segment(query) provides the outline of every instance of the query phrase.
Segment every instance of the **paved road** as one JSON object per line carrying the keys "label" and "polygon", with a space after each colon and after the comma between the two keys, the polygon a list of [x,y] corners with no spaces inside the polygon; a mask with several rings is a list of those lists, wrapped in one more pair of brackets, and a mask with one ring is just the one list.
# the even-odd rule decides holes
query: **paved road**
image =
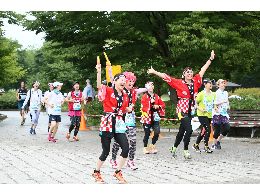
{"label": "paved road", "polygon": [[[28,119],[24,126],[20,126],[18,112],[12,111],[0,111],[9,117],[0,123],[0,183],[27,183],[31,184],[38,183],[50,184],[55,183],[94,183],[91,173],[101,152],[101,146],[97,131],[79,131],[80,142],[68,142],[65,138],[69,122],[69,119],[64,112],[62,118],[62,123],[57,135],[58,143],[51,143],[47,141],[47,117],[46,113],[41,113],[36,135],[34,136],[29,134],[29,130],[30,124]],[[137,155],[136,163],[140,169],[133,171],[124,167],[123,172],[129,183],[139,184],[168,183],[186,184],[187,183],[260,183],[260,139],[238,138],[226,138],[223,142],[221,151],[216,151],[212,154],[190,152],[194,158],[189,161],[185,161],[182,155],[183,142],[180,146],[177,159],[173,159],[168,151],[174,140],[175,133],[163,133],[163,138],[159,139],[158,144],[159,153],[155,155],[142,155],[142,132],[138,132]],[[112,178],[113,171],[106,162],[102,170],[106,183],[118,183]],[[193,135],[191,141],[193,143],[196,137]]]}

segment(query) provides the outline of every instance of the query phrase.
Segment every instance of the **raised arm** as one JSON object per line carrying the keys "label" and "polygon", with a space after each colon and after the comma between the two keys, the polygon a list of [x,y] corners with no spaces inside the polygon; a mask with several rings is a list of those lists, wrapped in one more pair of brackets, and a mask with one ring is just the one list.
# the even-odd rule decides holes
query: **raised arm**
{"label": "raised arm", "polygon": [[163,79],[165,79],[165,74],[157,71],[153,69],[152,65],[150,69],[148,69],[147,73],[149,74],[153,74],[158,76]]}
{"label": "raised arm", "polygon": [[212,49],[211,54],[211,55],[209,59],[206,63],[201,69],[199,73],[200,77],[202,78],[204,75],[209,66],[214,59],[215,57],[214,49],[213,51]]}
{"label": "raised arm", "polygon": [[100,89],[101,85],[101,64],[97,64],[96,66],[97,74],[97,85],[98,91]]}

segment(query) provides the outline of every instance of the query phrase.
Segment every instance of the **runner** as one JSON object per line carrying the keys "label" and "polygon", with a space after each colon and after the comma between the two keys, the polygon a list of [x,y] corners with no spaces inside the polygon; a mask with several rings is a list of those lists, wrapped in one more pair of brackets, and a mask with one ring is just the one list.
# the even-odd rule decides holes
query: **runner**
{"label": "runner", "polygon": [[181,123],[176,138],[174,145],[170,148],[171,154],[172,152],[173,157],[176,157],[176,151],[178,146],[183,138],[184,144],[184,159],[191,159],[191,156],[188,150],[188,146],[190,141],[190,138],[192,133],[191,120],[194,114],[195,110],[195,98],[202,83],[202,78],[215,56],[213,49],[211,55],[209,59],[206,63],[201,69],[200,72],[193,77],[193,72],[191,67],[186,67],[183,72],[182,79],[173,78],[166,74],[155,71],[152,67],[148,70],[148,74],[154,74],[158,76],[168,83],[171,87],[176,89],[178,98],[178,102],[176,112]]}
{"label": "runner", "polygon": [[[165,105],[164,103],[158,95],[153,92],[154,90],[154,86],[153,82],[147,82],[145,86],[146,86],[147,92],[142,96],[141,105],[141,111],[142,113],[141,118],[141,122],[143,125],[144,130],[145,134],[143,140],[144,145],[144,149],[143,150],[144,154],[156,154],[158,151],[155,145],[159,137],[160,131],[160,124],[159,126],[160,117],[165,115]],[[154,131],[154,135],[152,139],[152,144],[147,147],[149,138],[151,132],[150,130],[152,127]]]}
{"label": "runner", "polygon": [[104,85],[101,85],[101,64],[96,64],[97,74],[97,87],[99,90],[98,97],[101,102],[103,102],[104,114],[101,119],[100,134],[102,146],[102,153],[97,163],[97,166],[92,175],[95,179],[96,182],[101,183],[105,183],[101,175],[100,170],[101,167],[104,163],[110,151],[110,147],[111,139],[114,138],[120,146],[122,150],[119,161],[118,166],[113,176],[121,183],[127,183],[122,174],[121,168],[123,167],[128,156],[129,148],[129,144],[125,133],[127,128],[123,119],[123,114],[127,112],[132,112],[131,108],[127,107],[128,105],[128,96],[124,93],[124,89],[126,81],[124,74],[119,74],[115,75],[114,80],[114,87],[108,87]]}
{"label": "runner", "polygon": [[[124,92],[128,95],[129,101],[128,107],[132,107],[132,112],[128,113],[127,112],[124,116],[127,129],[126,133],[129,141],[130,146],[129,147],[129,159],[127,163],[127,166],[132,170],[136,170],[137,168],[134,161],[134,158],[136,150],[136,125],[134,107],[137,100],[138,93],[139,94],[147,91],[147,89],[145,88],[138,88],[138,89],[133,87],[136,81],[136,76],[131,72],[124,72],[123,74],[125,75],[126,79],[126,83],[125,87]],[[112,158],[110,161],[112,168],[116,169],[117,167],[117,163],[116,159],[119,148],[119,144],[115,141],[113,145],[112,152]]]}
{"label": "runner", "polygon": [[213,149],[221,149],[221,146],[220,142],[222,138],[228,134],[230,128],[229,121],[229,116],[227,112],[228,109],[230,109],[229,104],[228,96],[228,92],[226,90],[225,92],[226,81],[222,79],[219,79],[217,82],[217,87],[220,88],[216,91],[216,95],[215,108],[213,111],[213,118],[214,136],[213,134],[214,141],[213,145],[210,147]]}
{"label": "runner", "polygon": [[204,152],[208,153],[212,153],[213,151],[209,148],[208,143],[211,130],[212,111],[214,107],[215,93],[211,92],[212,86],[212,81],[209,79],[204,79],[203,82],[205,87],[203,91],[199,92],[196,98],[197,108],[197,114],[199,121],[202,126],[201,131],[198,136],[195,144],[193,144],[193,149],[197,152],[201,152],[199,148],[199,144],[204,137],[204,142],[205,146],[204,148]]}
{"label": "runner", "polygon": [[50,132],[49,130],[48,139],[49,141],[56,142],[55,136],[57,132],[59,125],[59,124],[61,121],[61,107],[64,102],[65,98],[64,97],[60,91],[63,84],[64,83],[57,82],[57,81],[53,83],[53,85],[54,89],[46,96],[45,103],[48,107],[48,111],[50,115],[49,117],[49,121],[51,121]]}
{"label": "runner", "polygon": [[68,102],[68,106],[69,112],[68,114],[70,117],[71,124],[69,128],[69,132],[66,135],[66,137],[69,141],[70,137],[70,133],[71,133],[73,129],[75,129],[74,132],[73,141],[79,141],[79,139],[77,136],[79,130],[81,119],[81,103],[82,103],[84,99],[83,94],[79,89],[79,83],[77,80],[73,85],[74,90],[68,93],[68,97],[67,95],[66,100]]}
{"label": "runner", "polygon": [[21,81],[20,83],[20,87],[21,88],[17,89],[16,96],[18,103],[18,110],[20,111],[21,119],[21,125],[24,125],[26,119],[25,117],[25,113],[27,111],[29,110],[25,108],[25,112],[24,112],[23,113],[22,107],[24,102],[26,98],[27,90],[25,86],[25,82],[23,81]]}
{"label": "runner", "polygon": [[[48,83],[49,89],[49,90],[44,93],[44,97],[42,103],[44,104],[45,101],[50,92],[53,91],[54,87],[53,88],[53,83]],[[46,106],[45,104],[46,112],[48,114],[48,118],[50,119],[50,114],[48,108],[47,104]],[[50,127],[51,125],[51,121],[49,119],[48,125],[48,134],[49,132]]]}
{"label": "runner", "polygon": [[36,134],[36,132],[35,130],[38,123],[38,121],[40,113],[42,96],[42,92],[39,88],[40,83],[38,81],[34,81],[32,85],[33,88],[28,91],[26,97],[26,98],[23,104],[22,109],[24,113],[24,109],[26,109],[26,107],[29,107],[32,124],[30,130],[30,134]]}

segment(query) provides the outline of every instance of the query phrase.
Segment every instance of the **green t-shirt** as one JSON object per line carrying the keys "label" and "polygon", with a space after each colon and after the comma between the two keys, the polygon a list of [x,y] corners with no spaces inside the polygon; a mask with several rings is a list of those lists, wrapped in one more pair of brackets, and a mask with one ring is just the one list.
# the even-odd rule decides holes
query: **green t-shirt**
{"label": "green t-shirt", "polygon": [[201,110],[197,109],[197,115],[200,116],[205,116],[209,118],[212,118],[212,111],[214,108],[214,103],[216,96],[216,94],[214,92],[210,91],[210,94],[206,94],[205,90],[199,92],[196,98],[196,100],[198,108],[202,109],[207,111],[203,112]]}

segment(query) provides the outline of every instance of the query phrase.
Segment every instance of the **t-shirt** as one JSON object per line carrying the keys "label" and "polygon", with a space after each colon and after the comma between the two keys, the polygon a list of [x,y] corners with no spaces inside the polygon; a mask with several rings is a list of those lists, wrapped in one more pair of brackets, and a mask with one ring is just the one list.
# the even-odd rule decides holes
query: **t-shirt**
{"label": "t-shirt", "polygon": [[54,91],[53,91],[49,93],[47,97],[49,99],[47,100],[49,105],[54,105],[53,107],[49,106],[48,109],[48,114],[55,115],[61,115],[61,105],[65,98],[64,97],[60,91],[57,95]]}
{"label": "t-shirt", "polygon": [[23,104],[22,108],[24,109],[25,106],[30,99],[30,103],[29,110],[31,111],[36,110],[40,110],[41,108],[42,92],[40,89],[34,90],[33,88],[27,92],[26,98]]}
{"label": "t-shirt", "polygon": [[197,110],[197,115],[200,116],[205,116],[209,118],[212,118],[212,114],[214,107],[214,103],[216,96],[216,94],[211,91],[210,90],[210,94],[206,94],[206,91],[204,90],[200,92],[199,92],[196,98],[197,105],[200,109],[205,110],[207,111],[205,112],[203,112],[198,109]]}
{"label": "t-shirt", "polygon": [[[228,93],[227,91],[223,91],[220,89],[219,88],[216,92],[216,99],[215,103],[216,107],[216,110],[213,111],[213,115],[220,115],[228,117],[230,116],[228,114],[227,111],[229,108]],[[225,103],[219,104],[222,102],[227,102]]]}
{"label": "t-shirt", "polygon": [[[48,98],[48,95],[52,92],[49,90],[45,92],[44,95],[44,100],[47,96]],[[49,106],[47,105],[45,105],[47,114],[50,114],[48,110]]]}
{"label": "t-shirt", "polygon": [[17,101],[24,101],[26,99],[27,89],[23,88],[19,88],[18,91],[19,99],[21,99]]}

